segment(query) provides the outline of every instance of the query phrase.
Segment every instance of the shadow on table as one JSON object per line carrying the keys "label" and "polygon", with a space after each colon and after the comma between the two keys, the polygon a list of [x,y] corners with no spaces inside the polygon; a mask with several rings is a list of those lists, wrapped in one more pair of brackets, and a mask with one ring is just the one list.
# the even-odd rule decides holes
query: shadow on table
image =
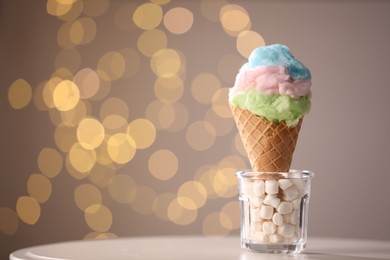
{"label": "shadow on table", "polygon": [[282,259],[299,260],[364,260],[374,260],[387,259],[385,258],[372,257],[362,256],[353,256],[333,254],[321,253],[311,252],[307,252],[300,254],[275,255],[269,254],[263,254],[248,252],[242,252],[239,260],[260,260],[264,259],[269,260],[278,260]]}

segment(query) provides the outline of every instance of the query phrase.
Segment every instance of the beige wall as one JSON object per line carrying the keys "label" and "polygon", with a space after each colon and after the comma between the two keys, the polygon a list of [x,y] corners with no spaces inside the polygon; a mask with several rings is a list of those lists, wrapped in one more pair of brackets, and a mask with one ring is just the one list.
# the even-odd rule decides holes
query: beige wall
{"label": "beige wall", "polygon": [[[0,255],[4,258],[11,250],[43,243],[81,239],[85,237],[177,234],[225,235],[238,233],[235,180],[231,169],[244,167],[247,161],[239,145],[235,145],[236,132],[232,119],[224,115],[225,99],[219,104],[218,94],[226,95],[226,90],[233,82],[236,71],[244,60],[236,47],[237,37],[227,35],[212,7],[228,5],[227,1],[172,1],[162,7],[163,15],[175,7],[186,7],[193,15],[193,25],[185,34],[174,34],[162,22],[158,28],[167,38],[167,47],[178,51],[183,61],[178,75],[184,83],[182,88],[159,87],[154,91],[156,76],[150,67],[151,58],[141,53],[152,41],[136,45],[143,31],[131,21],[135,9],[147,1],[99,1],[91,7],[91,1],[84,1],[84,12],[74,19],[91,16],[97,28],[89,43],[75,46],[78,56],[71,52],[60,56],[66,44],[57,41],[65,22],[47,13],[46,1],[4,0],[0,2],[0,51],[1,55],[0,134],[1,141],[0,206]],[[388,166],[390,138],[389,111],[388,67],[390,39],[390,1],[248,1],[228,1],[242,6],[251,22],[251,30],[261,35],[267,44],[282,43],[288,45],[295,56],[311,69],[313,80],[312,110],[304,121],[293,163],[294,168],[313,170],[316,175],[313,181],[308,235],[381,239],[390,239],[390,210],[388,201],[390,177]],[[138,118],[148,119],[156,128],[156,140],[146,133],[144,142],[153,141],[146,149],[136,149],[134,158],[123,164],[117,162],[126,157],[127,148],[121,158],[105,154],[89,173],[81,174],[66,165],[70,145],[77,141],[75,135],[78,121],[91,116],[103,123],[105,113],[122,116],[127,124]],[[49,109],[42,101],[42,83],[52,78],[60,63],[65,64],[70,73],[60,74],[65,79],[70,79],[85,67],[96,69],[100,58],[108,52],[124,50],[124,67],[116,60],[113,70],[126,69],[119,79],[112,79],[110,88],[102,86],[96,95],[81,101],[88,109],[68,127],[69,140],[60,125],[72,117],[65,112],[61,118],[56,108]],[[18,109],[12,107],[7,94],[12,83],[19,78],[26,80],[33,90],[33,99],[25,107]],[[195,202],[194,210],[184,209],[174,199],[179,191],[189,192]],[[204,81],[211,85],[198,95],[195,78],[202,73],[212,74],[212,80]],[[126,132],[126,126],[116,129],[109,122],[106,126],[107,137]],[[86,208],[95,203],[105,206],[99,211],[89,214]],[[191,192],[192,184],[184,185],[187,181],[198,181],[201,192]],[[114,97],[114,102],[105,109],[105,102]],[[171,103],[157,103],[159,98]],[[76,43],[79,35],[73,35]],[[95,16],[101,10],[103,15]]]}

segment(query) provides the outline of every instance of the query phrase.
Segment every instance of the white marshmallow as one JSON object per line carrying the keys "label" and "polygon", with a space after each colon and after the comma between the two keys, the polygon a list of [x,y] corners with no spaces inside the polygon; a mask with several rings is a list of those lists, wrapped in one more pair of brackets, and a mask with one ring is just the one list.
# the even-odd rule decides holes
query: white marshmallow
{"label": "white marshmallow", "polygon": [[282,214],[286,214],[290,213],[293,209],[293,207],[291,203],[286,201],[282,201],[279,206],[278,205],[277,211]]}
{"label": "white marshmallow", "polygon": [[282,190],[286,190],[287,189],[293,185],[293,182],[291,180],[287,179],[280,179],[278,180],[279,186]]}
{"label": "white marshmallow", "polygon": [[273,222],[267,221],[263,223],[262,228],[263,232],[267,234],[274,234],[276,231],[276,226]]}
{"label": "white marshmallow", "polygon": [[294,184],[298,190],[300,195],[302,196],[306,193],[305,188],[306,190],[306,182],[304,180],[300,179],[292,179],[292,180]]}
{"label": "white marshmallow", "polygon": [[268,237],[267,234],[264,233],[264,232],[258,231],[260,232],[255,232],[252,237],[253,240],[255,241],[262,242],[266,242],[268,241]]}
{"label": "white marshmallow", "polygon": [[250,180],[245,180],[247,181],[242,181],[241,184],[241,193],[243,193],[245,197],[252,197],[253,195],[253,184],[254,182]]}
{"label": "white marshmallow", "polygon": [[282,242],[283,241],[283,237],[281,235],[277,234],[271,234],[269,237],[269,242],[274,243]]}
{"label": "white marshmallow", "polygon": [[283,192],[283,199],[287,201],[289,201],[293,200],[297,198],[299,194],[299,192],[296,187],[291,187],[289,188]]}
{"label": "white marshmallow", "polygon": [[254,180],[253,187],[253,195],[259,197],[263,196],[265,191],[265,186],[264,181],[260,180],[256,180],[255,182]]}
{"label": "white marshmallow", "polygon": [[272,218],[272,220],[274,224],[279,226],[283,224],[284,221],[283,216],[283,215],[277,212],[275,213],[274,214]]}
{"label": "white marshmallow", "polygon": [[250,216],[251,222],[253,222],[260,221],[261,219],[261,213],[260,208],[252,208],[251,211],[251,218]]}
{"label": "white marshmallow", "polygon": [[296,210],[300,209],[301,199],[299,198],[296,199],[291,201],[292,204],[294,209]]}
{"label": "white marshmallow", "polygon": [[278,181],[274,180],[266,180],[265,183],[265,192],[268,194],[277,194],[279,190],[279,188]]}
{"label": "white marshmallow", "polygon": [[293,225],[297,225],[298,221],[298,212],[297,210],[293,210],[289,215],[290,216],[290,220],[289,223]]}
{"label": "white marshmallow", "polygon": [[274,210],[272,206],[264,205],[262,205],[260,209],[260,217],[266,219],[271,219],[273,215]]}
{"label": "white marshmallow", "polygon": [[293,237],[295,229],[294,226],[293,226],[289,224],[283,224],[277,228],[277,233],[284,237],[289,238]]}
{"label": "white marshmallow", "polygon": [[258,208],[262,205],[263,201],[263,198],[259,197],[254,197],[250,199],[252,206]]}
{"label": "white marshmallow", "polygon": [[275,208],[277,208],[278,207],[280,203],[280,199],[275,196],[277,195],[266,195],[266,196],[263,201],[263,202],[265,205],[269,205]]}

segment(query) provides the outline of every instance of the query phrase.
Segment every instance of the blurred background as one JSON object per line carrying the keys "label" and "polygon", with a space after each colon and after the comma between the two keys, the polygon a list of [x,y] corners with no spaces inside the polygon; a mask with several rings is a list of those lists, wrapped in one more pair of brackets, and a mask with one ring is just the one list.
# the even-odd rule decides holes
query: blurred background
{"label": "blurred background", "polygon": [[5,260],[11,251],[33,245],[71,240],[153,235],[186,235],[225,236],[239,234],[239,215],[235,171],[249,165],[227,104],[227,94],[238,70],[255,47],[275,43],[287,44],[294,55],[311,69],[313,80],[312,111],[304,120],[293,161],[293,168],[313,170],[316,174],[313,180],[309,224],[309,236],[345,237],[390,240],[389,148],[390,144],[388,62],[390,58],[390,2],[378,0],[334,1],[296,1],[154,0],[146,1],[106,0],[0,0],[0,85],[0,136],[2,144],[0,148],[0,257]]}

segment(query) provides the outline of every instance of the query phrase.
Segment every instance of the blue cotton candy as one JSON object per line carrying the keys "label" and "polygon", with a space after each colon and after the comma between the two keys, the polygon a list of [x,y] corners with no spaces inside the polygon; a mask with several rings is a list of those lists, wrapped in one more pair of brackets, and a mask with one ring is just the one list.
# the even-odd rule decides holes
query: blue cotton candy
{"label": "blue cotton candy", "polygon": [[260,66],[282,66],[286,67],[290,75],[294,80],[298,80],[302,79],[309,80],[311,79],[311,75],[309,70],[299,61],[291,54],[287,46],[280,44],[274,44],[267,46],[256,48],[251,54],[248,60],[248,63],[244,65],[250,68],[254,68]]}

